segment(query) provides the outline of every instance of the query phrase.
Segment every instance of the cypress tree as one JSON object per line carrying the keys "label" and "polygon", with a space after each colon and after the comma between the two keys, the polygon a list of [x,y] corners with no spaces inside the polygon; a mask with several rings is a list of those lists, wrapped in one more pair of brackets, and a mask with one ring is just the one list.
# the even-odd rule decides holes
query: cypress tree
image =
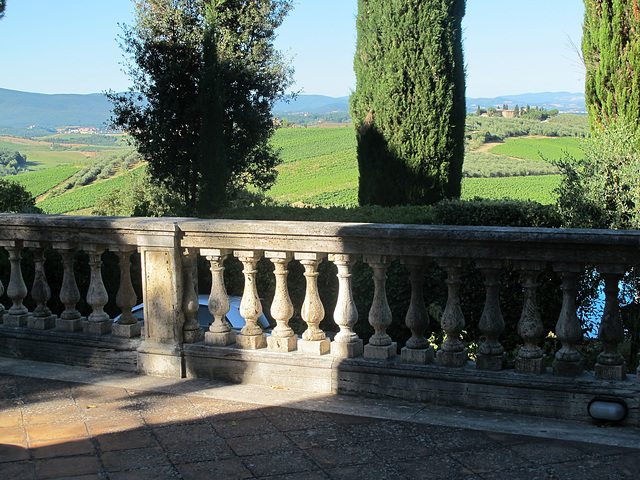
{"label": "cypress tree", "polygon": [[640,120],[640,11],[637,0],[585,0],[585,20],[583,29],[582,50],[587,69],[585,85],[585,95],[591,126],[606,125],[621,115],[637,125]]}
{"label": "cypress tree", "polygon": [[354,66],[358,85],[351,98],[351,112],[358,140],[359,188],[359,204],[397,205],[402,204],[432,204],[443,198],[459,197],[464,154],[465,104],[465,75],[463,61],[461,22],[465,12],[465,0],[358,0],[357,45]]}

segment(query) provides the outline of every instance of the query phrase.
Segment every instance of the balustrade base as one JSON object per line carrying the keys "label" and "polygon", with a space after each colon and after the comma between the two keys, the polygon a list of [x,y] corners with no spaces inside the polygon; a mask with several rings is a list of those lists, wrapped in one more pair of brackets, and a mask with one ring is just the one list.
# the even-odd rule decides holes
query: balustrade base
{"label": "balustrade base", "polygon": [[534,358],[530,358],[516,357],[515,362],[515,368],[516,372],[521,373],[535,373],[542,374],[546,372],[546,355],[542,355],[542,357]]}
{"label": "balustrade base", "polygon": [[247,335],[237,334],[236,341],[237,346],[244,349],[254,350],[263,348],[267,347],[266,334],[263,333],[258,335]]}
{"label": "balustrade base", "polygon": [[379,346],[368,344],[364,346],[364,358],[371,360],[381,360],[385,361],[394,359],[397,355],[397,343],[393,342],[391,345]]}
{"label": "balustrade base", "polygon": [[267,338],[268,350],[287,353],[288,352],[295,351],[297,348],[298,339],[294,334],[294,336],[282,338],[271,335]]}
{"label": "balustrade base", "polygon": [[22,327],[27,325],[30,314],[25,314],[17,315],[9,314],[5,314],[3,318],[3,324],[12,327]]}
{"label": "balustrade base", "polygon": [[181,378],[185,377],[184,370],[184,357],[181,347],[176,345],[161,344],[150,342],[143,342],[138,349],[138,372],[145,374],[164,377]]}
{"label": "balustrade base", "polygon": [[584,371],[584,365],[582,359],[575,361],[571,362],[565,361],[559,361],[555,359],[552,364],[553,370],[553,374],[558,376],[573,377],[577,377],[581,375]]}
{"label": "balustrade base", "polygon": [[228,346],[236,343],[237,332],[232,330],[228,332],[213,332],[209,331],[205,332],[205,344],[213,346]]}
{"label": "balustrade base", "polygon": [[140,336],[142,326],[140,322],[133,324],[122,324],[114,323],[111,328],[111,334],[117,337],[127,338],[131,338]]}
{"label": "balustrade base", "polygon": [[595,368],[595,378],[602,380],[612,380],[621,381],[626,380],[627,371],[626,364],[618,365],[603,365],[596,363]]}
{"label": "balustrade base", "polygon": [[85,322],[83,328],[84,333],[96,335],[104,335],[110,333],[112,328],[113,321],[111,320],[104,321],[98,322],[94,322],[90,321]]}
{"label": "balustrade base", "polygon": [[67,319],[57,318],[55,327],[57,331],[67,333],[73,333],[83,331],[84,325],[87,320],[86,317],[82,317],[75,319]]}
{"label": "balustrade base", "polygon": [[402,359],[402,363],[415,364],[425,365],[430,363],[434,361],[435,355],[435,351],[433,346],[428,347],[430,348],[424,349],[412,349],[405,347],[402,348],[401,353]]}
{"label": "balustrade base", "polygon": [[27,325],[29,329],[45,330],[53,329],[56,325],[57,315],[51,315],[44,317],[38,317],[30,316],[27,321]]}
{"label": "balustrade base", "polygon": [[462,351],[458,352],[448,352],[441,349],[436,352],[437,364],[441,366],[452,367],[463,367],[467,364],[468,360],[468,351],[466,348]]}
{"label": "balustrade base", "polygon": [[362,338],[357,340],[358,341],[346,343],[333,341],[330,346],[331,356],[339,358],[352,358],[357,357],[362,355],[364,351]]}
{"label": "balustrade base", "polygon": [[324,355],[330,353],[330,348],[331,342],[329,338],[326,338],[322,340],[306,340],[300,339],[298,342],[297,348],[299,352],[311,355]]}
{"label": "balustrade base", "polygon": [[501,355],[489,355],[477,354],[476,365],[477,368],[483,370],[504,370],[507,366],[507,361],[506,352]]}
{"label": "balustrade base", "polygon": [[187,330],[183,331],[183,339],[184,343],[195,343],[204,340],[204,332],[202,328],[191,330]]}

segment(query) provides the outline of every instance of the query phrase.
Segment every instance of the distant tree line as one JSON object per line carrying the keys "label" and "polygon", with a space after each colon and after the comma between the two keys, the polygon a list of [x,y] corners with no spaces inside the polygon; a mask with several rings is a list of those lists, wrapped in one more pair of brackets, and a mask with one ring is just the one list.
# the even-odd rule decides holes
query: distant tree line
{"label": "distant tree line", "polygon": [[27,159],[25,155],[18,153],[20,152],[4,149],[0,149],[0,176],[14,175],[20,173],[26,169]]}

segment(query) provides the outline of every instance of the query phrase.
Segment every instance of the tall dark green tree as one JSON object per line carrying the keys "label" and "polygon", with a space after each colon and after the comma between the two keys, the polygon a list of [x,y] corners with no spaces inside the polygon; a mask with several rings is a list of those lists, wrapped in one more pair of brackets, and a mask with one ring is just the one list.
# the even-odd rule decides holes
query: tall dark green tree
{"label": "tall dark green tree", "polygon": [[463,61],[461,22],[465,12],[465,0],[358,0],[357,45],[354,65],[357,81],[356,89],[351,98],[351,112],[358,140],[359,188],[359,204],[397,205],[402,204],[431,204],[443,198],[459,197],[464,154],[465,104],[465,75]]}
{"label": "tall dark green tree", "polygon": [[586,68],[585,95],[591,126],[606,125],[619,116],[623,116],[629,121],[640,122],[640,10],[637,0],[585,0],[585,20],[583,29],[582,50]]}
{"label": "tall dark green tree", "polygon": [[275,182],[278,155],[268,143],[274,129],[271,113],[272,104],[284,95],[293,73],[287,61],[274,47],[275,30],[282,22],[291,7],[291,0],[141,0],[136,2],[136,25],[124,28],[123,49],[130,57],[129,74],[134,84],[126,94],[108,93],[114,105],[112,120],[113,126],[124,129],[131,135],[138,150],[148,162],[148,170],[151,178],[182,198],[188,209],[202,213],[218,207],[250,183],[265,190]]}
{"label": "tall dark green tree", "polygon": [[0,0],[0,19],[3,18],[5,9],[6,7],[6,0]]}

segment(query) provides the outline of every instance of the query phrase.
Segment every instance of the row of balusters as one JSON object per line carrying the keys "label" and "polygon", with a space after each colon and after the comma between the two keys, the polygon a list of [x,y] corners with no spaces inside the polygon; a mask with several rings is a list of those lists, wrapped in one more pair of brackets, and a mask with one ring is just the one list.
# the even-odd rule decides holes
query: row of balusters
{"label": "row of balusters", "polygon": [[[201,248],[184,250],[183,285],[194,285],[194,260],[197,255],[205,256],[210,263],[212,283],[208,307],[215,320],[204,334],[204,344],[219,346],[235,345],[249,349],[267,348],[273,351],[285,352],[298,351],[311,354],[331,354],[338,357],[359,357],[380,361],[393,360],[397,353],[397,346],[386,331],[393,321],[385,292],[386,271],[394,257],[364,254],[363,259],[373,270],[374,296],[367,318],[375,332],[365,346],[353,329],[358,317],[351,287],[351,271],[356,255],[248,250],[237,251]],[[140,324],[131,311],[136,303],[136,295],[131,281],[130,258],[136,247],[108,247],[119,256],[120,282],[116,302],[122,313],[115,324],[104,310],[108,298],[101,272],[103,247],[83,247],[89,258],[90,282],[85,300],[93,312],[84,319],[76,307],[80,297],[74,274],[74,248],[58,246],[63,264],[63,279],[59,296],[66,309],[59,317],[53,315],[47,305],[51,292],[46,280],[44,264],[44,245],[17,243],[7,247],[12,272],[6,293],[12,302],[12,307],[2,313],[3,323],[8,326],[75,332],[131,337],[140,336]],[[459,367],[467,365],[468,353],[460,338],[465,322],[460,303],[461,272],[469,260],[460,258],[438,258],[437,263],[447,274],[448,297],[440,325],[447,336],[436,353],[426,336],[429,324],[423,293],[424,270],[431,259],[424,257],[402,257],[401,261],[410,272],[411,298],[405,321],[412,334],[401,352],[402,363],[425,364],[436,362],[440,366]],[[583,362],[577,347],[583,336],[576,310],[578,280],[583,271],[582,265],[557,263],[554,267],[562,276],[563,302],[555,333],[562,344],[553,361],[553,374],[576,377],[583,372]],[[539,343],[545,334],[536,301],[537,280],[544,263],[535,261],[520,261],[513,264],[521,273],[524,301],[517,329],[523,343],[515,361],[516,372],[541,373],[546,370],[546,360]],[[506,352],[498,339],[505,328],[499,302],[499,277],[505,266],[504,260],[476,260],[476,266],[484,273],[486,298],[479,328],[485,339],[479,346],[476,362],[477,369],[500,370],[506,368]],[[599,271],[605,281],[605,306],[599,333],[605,350],[597,357],[596,376],[603,379],[622,380],[626,377],[625,360],[617,350],[624,337],[617,301],[618,284],[624,272],[623,265],[599,266]],[[340,330],[331,342],[319,326],[326,314],[318,290],[318,266],[326,258],[337,266],[338,296],[333,318]],[[226,319],[230,305],[224,282],[224,261],[232,253],[243,264],[244,290],[239,312],[247,322],[238,334]],[[258,323],[262,308],[256,285],[257,262],[264,256],[274,264],[275,290],[270,312],[277,323],[268,337]],[[287,288],[288,264],[294,259],[303,264],[306,289],[301,314],[307,328],[299,339],[289,325],[294,310]],[[202,331],[197,320],[198,296],[195,288],[185,288],[182,308],[186,317],[183,327],[184,342],[202,341]],[[35,270],[31,296],[37,305],[31,313],[22,303],[28,292],[20,269],[22,246],[29,246],[33,252]]]}

